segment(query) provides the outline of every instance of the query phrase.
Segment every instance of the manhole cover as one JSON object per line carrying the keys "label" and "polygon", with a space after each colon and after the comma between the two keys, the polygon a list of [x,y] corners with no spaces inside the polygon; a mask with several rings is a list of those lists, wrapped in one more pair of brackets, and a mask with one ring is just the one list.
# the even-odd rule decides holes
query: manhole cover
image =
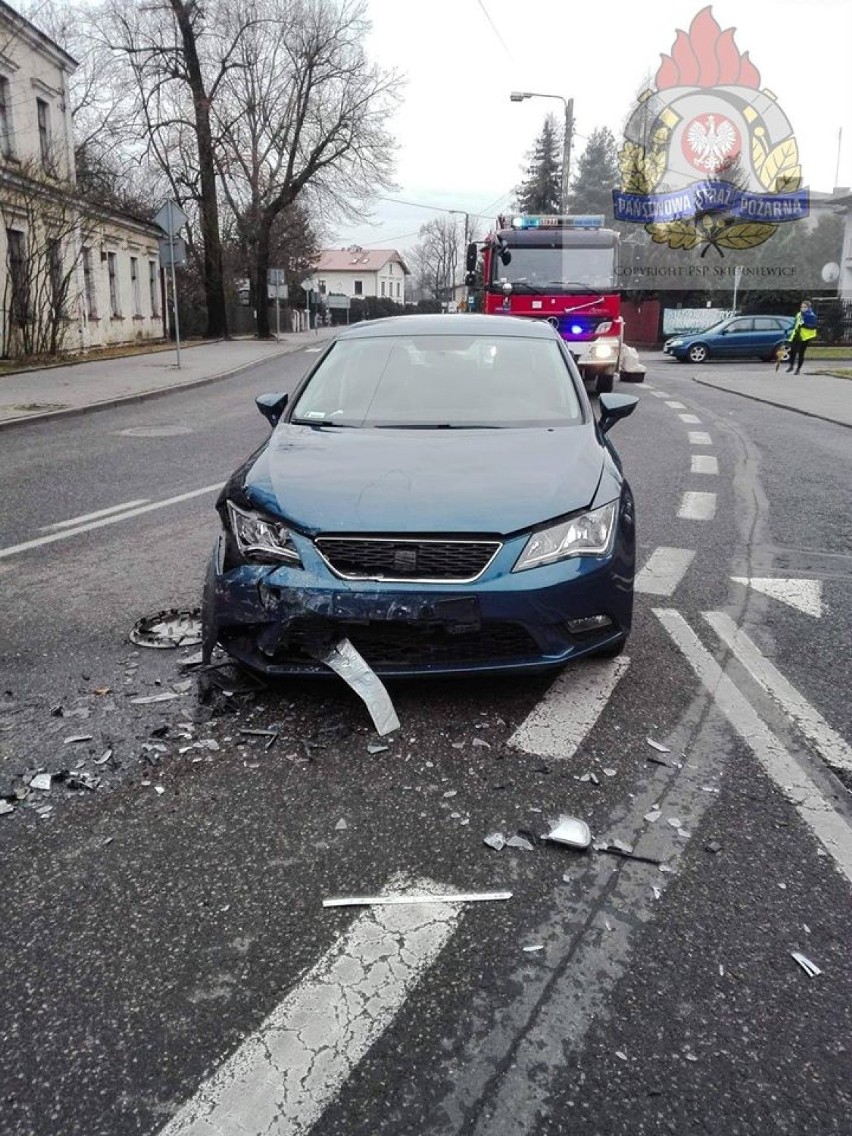
{"label": "manhole cover", "polygon": [[192,429],[186,426],[174,425],[164,425],[162,426],[145,426],[125,429],[117,433],[121,436],[149,438],[178,436],[193,433]]}
{"label": "manhole cover", "polygon": [[134,626],[130,633],[130,640],[137,645],[151,648],[166,649],[199,645],[202,641],[202,628],[199,608],[188,610],[172,609],[142,618]]}

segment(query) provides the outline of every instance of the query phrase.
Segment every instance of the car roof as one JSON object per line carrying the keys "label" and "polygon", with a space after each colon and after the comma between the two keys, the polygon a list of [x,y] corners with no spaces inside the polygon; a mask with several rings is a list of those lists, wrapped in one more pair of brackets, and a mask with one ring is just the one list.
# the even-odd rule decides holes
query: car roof
{"label": "car roof", "polygon": [[335,338],[342,340],[381,337],[445,335],[501,337],[520,337],[534,339],[559,339],[558,332],[544,320],[525,318],[466,313],[452,314],[427,314],[407,315],[362,322],[341,330]]}

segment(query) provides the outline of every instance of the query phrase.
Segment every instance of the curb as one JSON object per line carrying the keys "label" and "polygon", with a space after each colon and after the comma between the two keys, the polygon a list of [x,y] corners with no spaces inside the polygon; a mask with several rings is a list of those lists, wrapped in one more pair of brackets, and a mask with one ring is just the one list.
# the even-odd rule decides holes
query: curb
{"label": "curb", "polygon": [[841,427],[852,429],[852,422],[843,422],[831,417],[781,403],[773,402],[772,400],[738,390],[724,387],[720,387],[713,383],[693,376],[691,380],[701,385],[725,393],[729,393],[766,405],[771,405],[807,417],[828,422]]}
{"label": "curb", "polygon": [[21,425],[30,425],[40,422],[82,415],[123,405],[141,402],[207,385],[229,378],[253,367],[260,363],[304,350],[304,346],[300,344],[277,351],[263,359],[256,359],[227,371],[194,379],[166,387],[160,387],[149,390],[91,403],[81,406],[49,411],[0,421],[0,432]]}

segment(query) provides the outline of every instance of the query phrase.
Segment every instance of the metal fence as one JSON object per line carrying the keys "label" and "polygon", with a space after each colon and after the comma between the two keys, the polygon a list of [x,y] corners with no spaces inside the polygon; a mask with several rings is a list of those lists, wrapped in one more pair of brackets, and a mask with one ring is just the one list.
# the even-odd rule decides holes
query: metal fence
{"label": "metal fence", "polygon": [[823,345],[847,345],[852,346],[852,300],[843,300],[835,298],[816,298],[813,302],[813,308],[817,315],[819,322],[818,342]]}

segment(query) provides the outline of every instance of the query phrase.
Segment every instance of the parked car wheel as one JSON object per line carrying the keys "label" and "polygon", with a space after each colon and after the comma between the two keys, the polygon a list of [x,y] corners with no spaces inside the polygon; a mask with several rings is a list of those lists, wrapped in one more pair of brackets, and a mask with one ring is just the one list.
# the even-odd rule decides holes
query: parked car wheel
{"label": "parked car wheel", "polygon": [[690,346],[688,353],[688,357],[691,362],[698,364],[703,363],[707,358],[709,353],[707,348],[703,343],[698,343]]}

